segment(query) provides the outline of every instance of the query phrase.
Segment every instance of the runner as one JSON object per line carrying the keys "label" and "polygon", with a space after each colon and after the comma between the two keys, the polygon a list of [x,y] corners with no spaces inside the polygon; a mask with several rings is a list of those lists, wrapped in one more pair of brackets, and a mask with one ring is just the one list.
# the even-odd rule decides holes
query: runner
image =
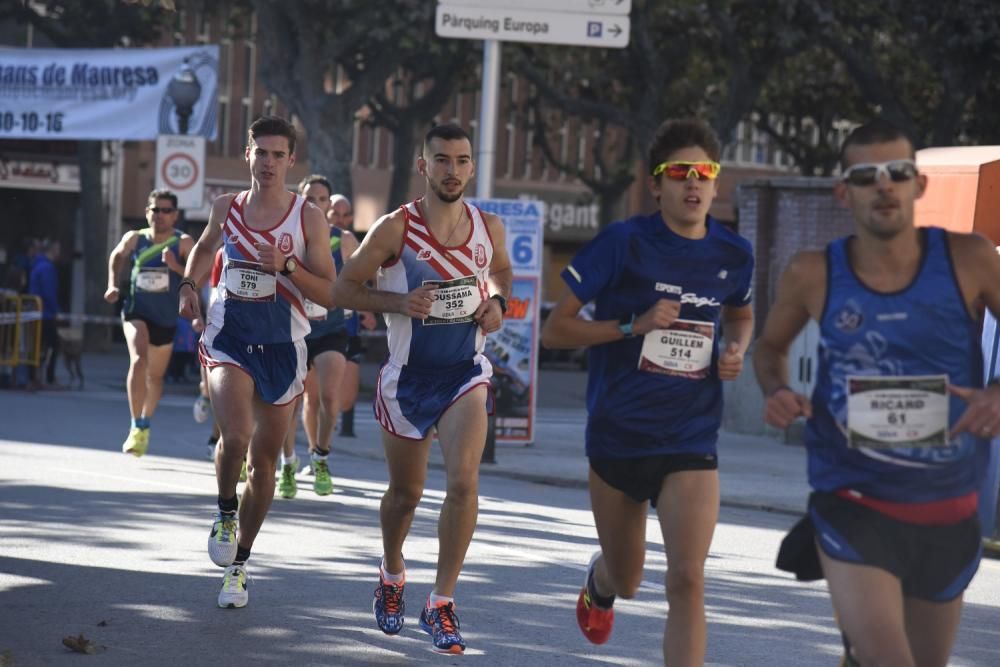
{"label": "runner", "polygon": [[[344,310],[340,308],[327,309],[307,300],[306,311],[311,323],[312,331],[306,337],[308,374],[306,380],[302,414],[309,446],[313,489],[317,495],[324,496],[332,493],[333,487],[328,465],[328,458],[339,411],[338,390],[342,383],[348,340]],[[281,477],[278,487],[279,494],[286,499],[294,498],[297,492],[296,472],[298,461],[295,451],[295,439],[298,423],[296,410],[293,415],[281,456]],[[298,193],[326,214],[330,206],[330,184],[324,176],[310,174],[299,184]],[[359,245],[351,232],[331,226],[329,232],[329,245],[336,269],[341,270],[344,254],[350,255]]]}
{"label": "runner", "polygon": [[[437,652],[462,653],[465,648],[452,595],[476,524],[478,508],[478,468],[485,442],[491,366],[482,353],[486,334],[499,330],[512,280],[501,220],[466,204],[461,196],[474,171],[470,138],[459,126],[448,124],[434,127],[427,134],[416,166],[426,182],[426,195],[377,220],[359,249],[344,265],[342,276],[334,288],[334,302],[344,307],[385,313],[388,327],[389,358],[380,371],[374,410],[383,430],[383,441],[390,481],[380,507],[384,553],[373,605],[376,622],[385,634],[398,634],[404,622],[403,588],[406,580],[402,548],[424,488],[432,431],[436,428],[446,469],[447,489],[438,524],[439,548],[437,573],[433,591],[421,609],[419,626],[431,635]],[[364,285],[378,272],[376,290]]]}
{"label": "runner", "polygon": [[146,210],[148,229],[126,232],[110,254],[108,266],[108,286],[103,298],[110,303],[115,303],[120,299],[119,278],[128,257],[132,266],[122,311],[123,329],[129,352],[130,362],[127,378],[127,390],[132,426],[121,450],[140,458],[148,451],[151,421],[163,392],[163,378],[171,356],[177,320],[178,290],[186,259],[194,244],[193,238],[174,228],[178,217],[177,197],[168,190],[154,190],[149,195]]}
{"label": "runner", "polygon": [[[225,257],[222,276],[200,347],[202,363],[209,368],[209,392],[222,435],[216,458],[218,511],[207,543],[212,562],[227,568],[218,600],[219,607],[243,607],[248,603],[246,561],[273,499],[277,459],[290,422],[293,403],[304,387],[306,349],[304,339],[310,328],[303,305],[306,297],[327,307],[335,274],[328,243],[328,229],[321,211],[284,187],[287,170],[294,164],[295,128],[286,119],[265,116],[250,124],[246,154],[252,181],[250,190],[216,198],[208,224],[193,250],[180,289],[180,313],[191,319],[198,314],[197,282],[207,273],[216,250],[223,243]],[[241,463],[247,454],[248,482],[238,503],[236,491]]]}
{"label": "runner", "polygon": [[[707,215],[718,191],[721,145],[711,128],[697,120],[668,120],[659,127],[649,152],[649,189],[660,205],[657,212],[610,225],[582,249],[561,275],[570,289],[553,308],[543,328],[542,344],[555,348],[589,346],[586,444],[591,502],[601,549],[592,557],[577,605],[577,621],[587,640],[601,645],[611,637],[615,597],[632,598],[641,584],[646,547],[646,522],[650,503],[657,511],[667,558],[666,589],[669,612],[663,643],[664,662],[670,665],[702,665],[708,640],[704,604],[704,567],[718,516],[719,498],[716,445],[722,414],[722,381],[738,377],[754,330],[750,294],[753,259],[749,243]],[[594,320],[576,317],[582,306],[595,300]]]}
{"label": "runner", "polygon": [[[800,416],[809,417],[805,437],[811,493],[807,517],[794,528],[782,545],[778,565],[805,579],[826,578],[838,622],[848,644],[847,665],[946,665],[959,624],[963,592],[978,569],[981,547],[976,498],[988,461],[988,439],[1000,434],[1000,388],[983,389],[978,306],[1000,313],[1000,261],[991,243],[978,236],[914,227],[914,203],[925,191],[927,179],[915,166],[913,144],[901,131],[881,120],[854,129],[841,148],[842,179],[834,187],[835,196],[854,216],[855,235],[832,242],[824,251],[799,252],[781,276],[777,296],[753,355],[756,374],[766,398],[766,422],[781,429]],[[812,400],[788,388],[788,348],[810,318],[820,323],[819,368]]]}

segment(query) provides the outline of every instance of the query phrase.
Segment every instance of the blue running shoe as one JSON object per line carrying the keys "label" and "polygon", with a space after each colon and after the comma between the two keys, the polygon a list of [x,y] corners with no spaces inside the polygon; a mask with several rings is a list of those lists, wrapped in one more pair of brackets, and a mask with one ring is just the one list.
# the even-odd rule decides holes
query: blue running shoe
{"label": "blue running shoe", "polygon": [[453,601],[433,607],[429,608],[425,605],[421,613],[419,622],[421,629],[432,636],[435,651],[442,653],[461,654],[465,651],[466,645],[459,631],[460,623],[456,613]]}
{"label": "blue running shoe", "polygon": [[394,583],[387,582],[382,578],[380,569],[380,581],[374,593],[373,610],[378,627],[386,634],[391,635],[399,634],[403,626],[405,606],[403,598],[404,582]]}

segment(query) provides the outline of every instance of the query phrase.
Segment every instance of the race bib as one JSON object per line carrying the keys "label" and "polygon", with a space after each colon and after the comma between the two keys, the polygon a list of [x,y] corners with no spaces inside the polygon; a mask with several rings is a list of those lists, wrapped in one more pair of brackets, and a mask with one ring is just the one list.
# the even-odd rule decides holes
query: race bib
{"label": "race bib", "polygon": [[949,403],[946,375],[933,376],[847,376],[847,415],[848,445],[853,448],[864,447],[940,447],[948,445]]}
{"label": "race bib", "polygon": [[452,324],[467,323],[473,320],[473,315],[482,301],[481,295],[475,276],[471,276],[447,281],[423,281],[424,285],[436,285],[439,289],[434,293],[430,316],[423,321],[424,325]]}
{"label": "race bib", "polygon": [[259,263],[236,260],[231,260],[228,264],[226,270],[226,298],[246,301],[271,302],[276,301],[276,278],[275,274],[263,271]]}
{"label": "race bib", "polygon": [[324,320],[327,316],[327,309],[307,299],[304,302],[305,311],[307,318],[311,320]]}
{"label": "race bib", "polygon": [[154,267],[142,269],[137,273],[135,285],[137,291],[148,293],[164,293],[169,291],[170,282],[169,279],[169,268],[165,267]]}
{"label": "race bib", "polygon": [[644,335],[638,366],[641,371],[698,379],[707,377],[710,369],[714,344],[714,323],[710,322],[685,320],[677,320],[667,329],[659,329],[653,330]]}

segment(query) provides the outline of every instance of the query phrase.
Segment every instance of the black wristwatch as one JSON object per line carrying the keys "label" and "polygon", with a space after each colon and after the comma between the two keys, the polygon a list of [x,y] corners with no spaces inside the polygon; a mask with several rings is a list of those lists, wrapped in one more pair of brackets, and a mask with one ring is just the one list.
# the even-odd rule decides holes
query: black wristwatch
{"label": "black wristwatch", "polygon": [[489,298],[497,300],[500,306],[503,315],[505,315],[508,309],[507,299],[501,294],[497,293],[490,296]]}
{"label": "black wristwatch", "polygon": [[285,260],[284,269],[280,273],[286,277],[295,271],[297,267],[297,261],[293,258],[290,257]]}

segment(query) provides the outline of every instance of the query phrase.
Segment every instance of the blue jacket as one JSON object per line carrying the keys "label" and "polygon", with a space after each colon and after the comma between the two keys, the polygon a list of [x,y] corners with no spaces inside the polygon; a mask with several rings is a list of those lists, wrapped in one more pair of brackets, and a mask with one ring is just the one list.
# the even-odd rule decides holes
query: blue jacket
{"label": "blue jacket", "polygon": [[41,297],[43,305],[43,319],[54,319],[59,311],[58,300],[58,283],[56,267],[46,255],[39,255],[34,260],[29,278],[28,293]]}

